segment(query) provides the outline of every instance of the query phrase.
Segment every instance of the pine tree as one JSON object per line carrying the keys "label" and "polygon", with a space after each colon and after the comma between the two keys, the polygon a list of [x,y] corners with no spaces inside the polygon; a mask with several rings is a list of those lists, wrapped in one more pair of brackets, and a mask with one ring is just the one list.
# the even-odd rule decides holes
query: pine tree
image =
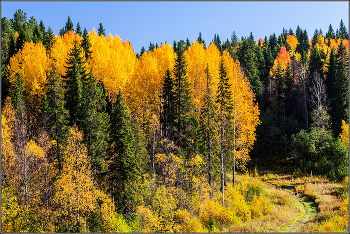
{"label": "pine tree", "polygon": [[82,100],[84,104],[84,108],[82,114],[81,129],[84,133],[84,138],[83,142],[87,148],[87,152],[89,157],[91,161],[92,169],[95,179],[101,181],[101,177],[105,170],[104,159],[107,152],[108,143],[109,137],[108,133],[109,123],[109,117],[106,111],[106,104],[105,96],[103,92],[102,83],[98,82],[92,73],[92,68],[89,74],[83,81],[83,89]]}
{"label": "pine tree", "polygon": [[161,114],[160,121],[165,138],[170,139],[168,140],[174,141],[175,139],[174,126],[175,128],[175,108],[176,94],[174,88],[174,83],[169,70],[167,70],[165,74],[161,92],[162,110]]}
{"label": "pine tree", "polygon": [[331,24],[329,26],[328,32],[326,34],[326,38],[331,39],[335,39],[335,36],[334,31]]}
{"label": "pine tree", "polygon": [[202,39],[201,32],[199,32],[199,35],[197,41],[202,44],[203,44],[204,48],[206,46],[205,43],[206,42]]}
{"label": "pine tree", "polygon": [[15,31],[20,32],[21,29],[26,22],[27,20],[27,13],[23,12],[23,10],[22,9],[18,9],[14,14],[14,15],[13,19],[10,19],[12,27]]}
{"label": "pine tree", "polygon": [[68,16],[68,19],[64,28],[64,33],[68,32],[69,31],[74,31],[73,26],[73,24],[70,18],[70,16]]}
{"label": "pine tree", "polygon": [[43,36],[38,25],[37,24],[34,28],[33,37],[32,39],[34,43],[38,43],[43,41]]}
{"label": "pine tree", "polygon": [[23,47],[25,43],[30,41],[31,40],[30,36],[28,32],[28,29],[25,23],[22,28],[20,30],[19,35],[16,41],[16,52],[23,48]]}
{"label": "pine tree", "polygon": [[145,50],[144,46],[142,46],[140,54],[140,58],[146,50]]}
{"label": "pine tree", "polygon": [[176,95],[175,108],[176,106],[175,115],[175,119],[177,134],[175,142],[176,145],[185,150],[189,147],[189,142],[187,136],[189,130],[190,114],[193,108],[192,106],[191,97],[190,85],[188,80],[186,60],[185,61],[184,50],[185,50],[184,43],[182,39],[178,44],[177,52],[177,56],[175,59],[174,72],[173,70],[174,78],[174,90]]}
{"label": "pine tree", "polygon": [[47,51],[50,51],[52,46],[53,45],[55,40],[55,36],[50,26],[49,25],[47,32],[47,34],[46,32],[43,40],[43,43]]}
{"label": "pine tree", "polygon": [[150,52],[154,50],[155,48],[154,44],[150,42],[149,49],[148,51]]}
{"label": "pine tree", "polygon": [[84,48],[85,55],[85,59],[87,60],[93,58],[91,57],[92,51],[91,47],[92,47],[88,33],[86,29],[87,28],[84,28],[84,32],[82,36],[83,36],[82,45],[83,50]]}
{"label": "pine tree", "polygon": [[219,82],[215,100],[218,106],[218,121],[220,141],[220,152],[221,174],[221,181],[222,201],[224,206],[224,198],[225,176],[225,157],[227,153],[227,148],[229,136],[230,128],[230,117],[232,110],[232,94],[230,90],[231,86],[229,82],[229,77],[227,77],[227,71],[225,66],[223,60],[221,60],[219,74]]}
{"label": "pine tree", "polygon": [[140,158],[136,155],[135,138],[133,134],[130,115],[129,114],[128,107],[124,104],[122,94],[119,92],[116,103],[113,106],[113,110],[111,116],[110,139],[110,147],[107,160],[108,162],[108,180],[110,187],[110,192],[115,202],[117,210],[128,218],[133,214],[137,205],[135,194],[137,187],[137,182],[139,182],[141,176],[140,169]]}
{"label": "pine tree", "polygon": [[81,56],[82,49],[80,46],[78,41],[75,38],[73,42],[73,47],[70,52],[69,57],[67,61],[67,65],[66,70],[67,68],[65,79],[67,88],[66,95],[66,107],[69,111],[70,119],[70,125],[73,125],[73,122],[76,122],[79,128],[81,125],[83,104],[82,99],[83,86],[82,79],[86,76],[86,72],[84,66],[85,58]]}
{"label": "pine tree", "polygon": [[216,119],[217,119],[216,113],[216,109],[215,104],[213,98],[211,76],[210,76],[208,64],[207,63],[206,74],[206,92],[202,106],[199,120],[200,126],[200,134],[202,137],[202,141],[200,146],[201,148],[201,152],[207,160],[207,164],[208,180],[210,186],[212,187],[214,178],[213,175],[213,168],[215,154],[218,148],[218,136]]}
{"label": "pine tree", "polygon": [[81,36],[82,36],[82,33],[81,28],[79,23],[78,21],[76,28],[76,33]]}
{"label": "pine tree", "polygon": [[339,29],[339,33],[342,39],[349,39],[349,35],[346,27],[344,24],[342,18],[340,24]]}
{"label": "pine tree", "polygon": [[65,107],[64,86],[63,80],[59,74],[54,63],[51,73],[49,75],[48,84],[47,105],[44,98],[43,105],[44,103],[42,110],[46,112],[47,118],[45,129],[55,143],[53,150],[58,162],[58,167],[61,171],[63,161],[62,157],[62,153],[64,149],[66,142],[66,138],[69,130],[68,123],[69,115],[68,111]]}
{"label": "pine tree", "polygon": [[98,35],[101,36],[101,35],[105,36],[105,28],[104,30],[103,26],[101,22],[99,25],[98,31]]}

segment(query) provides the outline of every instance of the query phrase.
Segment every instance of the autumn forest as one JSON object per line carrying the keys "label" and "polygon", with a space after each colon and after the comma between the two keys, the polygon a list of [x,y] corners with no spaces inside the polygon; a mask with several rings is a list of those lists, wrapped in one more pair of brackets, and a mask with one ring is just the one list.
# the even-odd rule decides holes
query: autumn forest
{"label": "autumn forest", "polygon": [[[19,9],[14,14],[13,19],[1,18],[1,44],[1,170],[2,232],[279,232],[290,224],[303,209],[297,206],[303,197],[293,197],[286,188],[294,186],[317,205],[317,218],[300,231],[307,232],[348,231],[348,218],[349,80],[348,76],[349,34],[343,22],[334,30],[331,24],[325,33],[320,29],[315,30],[310,41],[307,31],[297,26],[295,31],[283,29],[280,35],[273,34],[257,40],[252,34],[239,40],[234,31],[230,39],[223,40],[216,34],[211,42],[205,42],[199,33],[198,40],[191,42],[187,39],[171,42],[151,43],[136,53],[132,47],[132,42],[124,41],[117,35],[106,34],[102,24],[89,32],[72,22],[69,16],[66,24],[56,36],[51,29]],[[323,194],[318,192],[321,185],[334,186],[329,190],[334,208],[324,208]],[[291,175],[288,186],[281,183],[282,175]]]}

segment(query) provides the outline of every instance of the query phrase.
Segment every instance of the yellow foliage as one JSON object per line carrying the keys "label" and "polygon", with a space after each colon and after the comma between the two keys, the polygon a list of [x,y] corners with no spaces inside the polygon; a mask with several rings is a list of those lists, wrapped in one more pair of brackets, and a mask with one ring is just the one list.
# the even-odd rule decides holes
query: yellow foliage
{"label": "yellow foliage", "polygon": [[122,215],[118,214],[114,215],[107,221],[103,223],[102,232],[107,233],[119,233],[119,232],[123,233],[130,232],[130,229]]}
{"label": "yellow foliage", "polygon": [[348,150],[349,150],[349,125],[343,120],[342,119],[342,124],[341,129],[342,127],[342,133],[341,131],[340,137],[341,141],[345,144]]}
{"label": "yellow foliage", "polygon": [[294,35],[288,35],[287,38],[287,40],[286,40],[289,45],[290,45],[292,53],[293,52],[294,52],[296,48],[299,43],[297,39]]}
{"label": "yellow foliage", "polygon": [[89,66],[93,68],[93,73],[95,77],[103,83],[107,94],[111,102],[115,102],[117,95],[120,91],[124,92],[128,88],[130,88],[125,86],[133,77],[136,60],[136,55],[132,48],[131,44],[127,41],[123,42],[117,35],[113,38],[113,37],[110,33],[107,38],[98,36],[98,35],[94,29],[89,33],[89,37],[92,47],[92,55],[91,53],[92,58],[88,62]]}
{"label": "yellow foliage", "polygon": [[42,43],[33,43],[32,41],[24,44],[23,48],[15,55],[11,58],[8,67],[9,81],[11,85],[11,91],[12,93],[17,77],[17,73],[20,72],[23,78],[24,82],[24,86],[28,93],[29,97],[28,99],[31,106],[35,107],[35,113],[39,110],[42,96],[47,90],[46,84],[47,80],[47,73],[50,69],[51,65],[51,60],[46,54],[46,50]]}

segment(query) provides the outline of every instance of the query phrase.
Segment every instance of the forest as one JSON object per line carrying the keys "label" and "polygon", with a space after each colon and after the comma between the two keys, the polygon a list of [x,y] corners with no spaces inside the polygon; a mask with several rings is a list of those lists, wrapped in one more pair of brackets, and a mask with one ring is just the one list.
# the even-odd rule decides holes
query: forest
{"label": "forest", "polygon": [[[316,183],[306,183],[298,189],[310,197],[316,197],[318,181],[326,181],[335,188],[328,193],[337,194],[337,207],[329,211],[303,231],[348,231],[349,72],[349,34],[342,20],[335,31],[330,24],[326,34],[317,28],[310,41],[307,31],[297,26],[296,31],[283,29],[280,35],[273,34],[264,38],[254,39],[253,33],[240,39],[233,33],[230,39],[223,40],[216,34],[211,42],[204,42],[200,32],[197,40],[191,43],[188,38],[177,42],[151,43],[137,54],[128,40],[124,41],[117,35],[106,34],[102,24],[89,32],[78,23],[74,26],[70,16],[58,36],[48,27],[19,9],[12,19],[2,18],[1,23],[1,140],[2,232],[277,232],[294,217],[287,217],[287,213],[299,214],[295,207],[297,200],[280,187],[268,186],[267,182],[276,183],[272,174],[258,175],[268,170],[293,174],[290,180],[298,184],[298,178],[314,176]],[[315,200],[320,215],[323,202]]]}

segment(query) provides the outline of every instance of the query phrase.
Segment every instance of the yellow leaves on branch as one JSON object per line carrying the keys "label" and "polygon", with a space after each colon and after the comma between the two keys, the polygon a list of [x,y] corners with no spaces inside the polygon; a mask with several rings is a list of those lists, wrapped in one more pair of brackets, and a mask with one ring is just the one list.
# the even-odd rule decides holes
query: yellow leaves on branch
{"label": "yellow leaves on branch", "polygon": [[127,41],[123,42],[117,35],[113,38],[113,36],[109,33],[107,40],[103,37],[98,36],[94,28],[89,34],[90,41],[92,46],[92,59],[88,61],[90,67],[93,67],[93,74],[98,80],[102,81],[105,87],[107,94],[112,102],[116,102],[116,97],[119,91],[125,92],[126,85],[133,75],[136,59],[136,55],[132,48],[131,44]]}
{"label": "yellow leaves on branch", "polygon": [[342,142],[346,145],[347,149],[349,149],[349,126],[343,119],[342,122],[342,127],[341,125],[342,131],[340,135],[340,138]]}
{"label": "yellow leaves on branch", "polygon": [[293,35],[288,35],[287,38],[287,40],[286,40],[289,45],[290,45],[292,53],[294,53],[297,46],[299,44],[297,38]]}
{"label": "yellow leaves on branch", "polygon": [[87,217],[90,211],[98,208],[98,200],[101,200],[100,214],[102,219],[105,221],[109,220],[115,214],[114,212],[115,208],[108,196],[96,188],[93,182],[93,177],[90,165],[90,161],[87,154],[87,149],[82,142],[83,136],[82,131],[81,133],[75,125],[70,129],[67,141],[67,146],[63,153],[64,157],[63,164],[63,168],[60,176],[56,182],[55,186],[57,193],[53,196],[53,201],[61,208],[60,215],[68,215],[77,220],[84,221]]}
{"label": "yellow leaves on branch", "polygon": [[30,104],[38,108],[41,101],[41,97],[46,91],[47,73],[50,69],[51,61],[47,56],[45,47],[40,43],[36,44],[32,42],[27,42],[24,46],[18,53],[11,58],[8,67],[9,75],[9,79],[12,89],[16,81],[16,74],[20,72],[23,78],[25,87],[28,92]]}
{"label": "yellow leaves on branch", "polygon": [[234,136],[232,144],[235,145],[233,154],[234,153],[237,164],[237,166],[243,168],[249,160],[249,153],[256,139],[256,126],[260,123],[259,116],[260,112],[256,103],[254,103],[255,97],[248,81],[240,67],[239,61],[234,62],[228,51],[224,51],[222,56],[227,69],[227,73],[231,87],[233,108],[232,113],[232,121],[234,133]]}
{"label": "yellow leaves on branch", "polygon": [[82,38],[78,35],[75,34],[74,31],[70,31],[61,36],[56,37],[55,41],[52,47],[50,52],[50,56],[52,60],[56,62],[56,66],[59,74],[61,76],[65,76],[66,74],[67,60],[69,53],[73,46],[73,42],[75,38],[79,42],[81,42]]}
{"label": "yellow leaves on branch", "polygon": [[158,114],[159,112],[160,101],[159,97],[162,86],[164,75],[167,69],[171,71],[174,65],[176,56],[171,45],[165,43],[152,51],[143,53],[140,59],[135,62],[135,71],[132,78],[128,81],[127,86],[128,87],[125,91],[126,95],[126,102],[132,111],[137,110],[144,112],[143,116],[147,119],[153,114]]}

